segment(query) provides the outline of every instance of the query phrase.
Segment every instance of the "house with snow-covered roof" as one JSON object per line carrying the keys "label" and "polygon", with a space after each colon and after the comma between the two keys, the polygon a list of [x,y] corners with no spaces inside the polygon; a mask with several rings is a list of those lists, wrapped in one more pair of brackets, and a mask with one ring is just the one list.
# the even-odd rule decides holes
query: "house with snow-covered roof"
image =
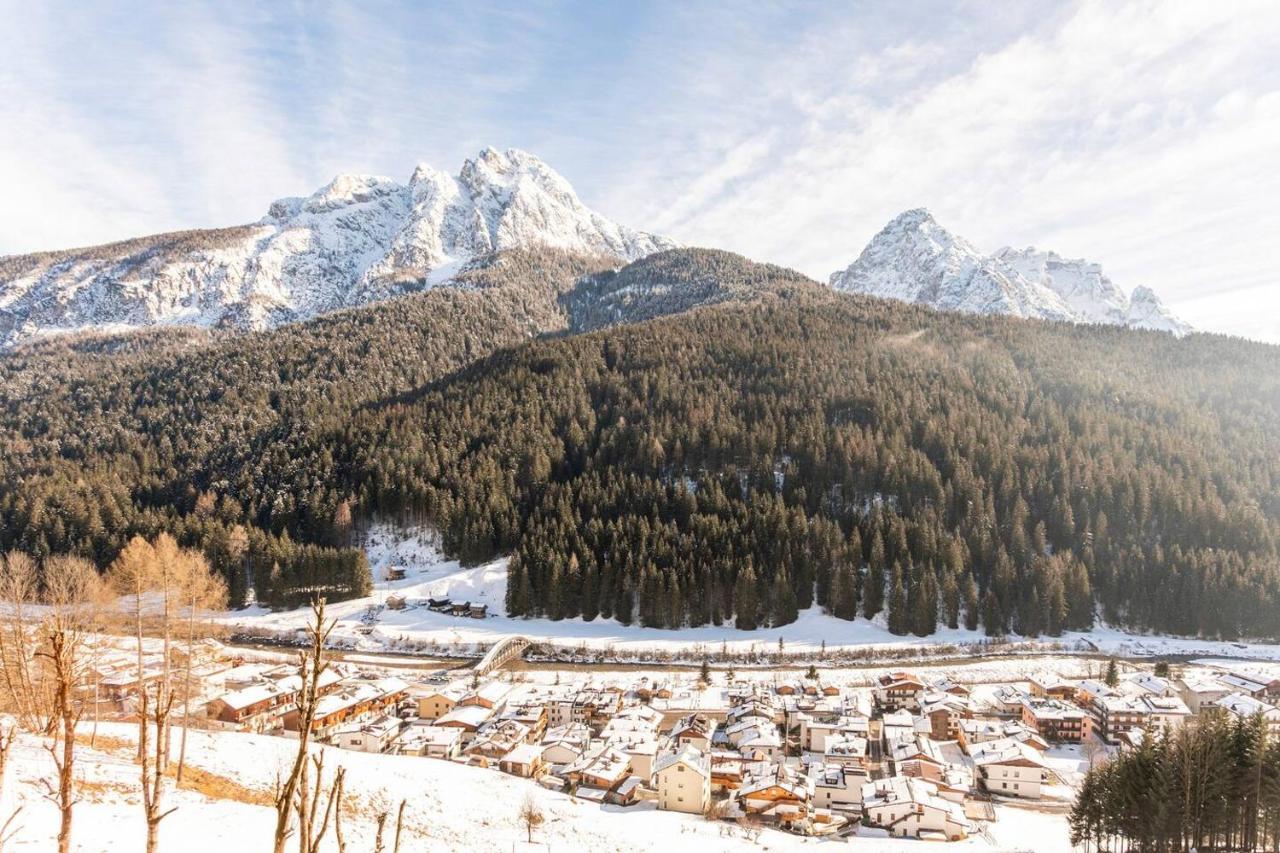
{"label": "house with snow-covered roof", "polygon": [[345,749],[376,753],[387,752],[392,748],[405,725],[401,719],[392,715],[383,715],[372,720],[338,727],[330,735],[331,743]]}
{"label": "house with snow-covered roof", "polygon": [[461,756],[462,732],[459,728],[442,727],[426,721],[411,722],[392,747],[394,752],[404,755],[415,755],[446,760],[452,760]]}
{"label": "house with snow-covered roof", "polygon": [[653,779],[658,795],[658,808],[692,814],[706,814],[711,802],[711,763],[707,754],[693,746],[685,746],[676,752],[665,754],[657,758],[653,767]]}
{"label": "house with snow-covered roof", "polygon": [[955,841],[965,839],[973,829],[960,804],[943,798],[935,784],[921,779],[896,776],[867,783],[862,789],[863,811],[870,825],[884,829],[892,836]]}
{"label": "house with snow-covered roof", "polygon": [[1272,736],[1280,736],[1280,709],[1247,694],[1238,693],[1226,696],[1216,702],[1216,706],[1222,708],[1229,716],[1246,720],[1260,715]]}
{"label": "house with snow-covered roof", "polygon": [[809,821],[814,807],[812,803],[813,793],[811,780],[782,764],[775,764],[767,772],[747,778],[733,796],[733,801],[744,815],[777,825],[783,828],[803,828]]}
{"label": "house with snow-covered roof", "polygon": [[544,764],[540,747],[523,741],[498,759],[498,766],[501,771],[516,776],[526,778],[533,778],[542,773]]}
{"label": "house with snow-covered roof", "polygon": [[1235,692],[1232,687],[1215,678],[1196,676],[1185,676],[1177,682],[1178,695],[1194,714],[1200,714],[1209,708],[1216,707],[1217,702]]}
{"label": "house with snow-covered roof", "polygon": [[868,770],[858,767],[850,767],[839,764],[830,764],[818,763],[810,766],[807,773],[813,784],[815,806],[842,812],[861,812],[863,787],[870,779]]}
{"label": "house with snow-covered roof", "polygon": [[1050,781],[1051,772],[1038,751],[1023,742],[1012,739],[1003,739],[975,745],[969,753],[978,778],[989,793],[996,795],[1017,797],[1025,799],[1040,799],[1042,786]]}
{"label": "house with snow-covered roof", "polygon": [[723,739],[744,755],[757,760],[777,760],[783,756],[783,741],[776,725],[771,722],[753,718],[747,718],[726,727],[723,731]]}
{"label": "house with snow-covered roof", "polygon": [[672,741],[679,746],[689,745],[694,746],[705,752],[711,749],[713,738],[717,730],[717,722],[705,714],[691,713],[681,718],[672,729],[671,736]]}
{"label": "house with snow-covered roof", "polygon": [[877,704],[883,711],[914,710],[918,707],[920,697],[927,688],[923,680],[908,672],[895,672],[880,677],[873,692]]}
{"label": "house with snow-covered roof", "polygon": [[484,766],[488,766],[504,756],[518,745],[529,742],[529,727],[515,720],[507,719],[495,719],[482,726],[464,750],[465,755],[476,760]]}

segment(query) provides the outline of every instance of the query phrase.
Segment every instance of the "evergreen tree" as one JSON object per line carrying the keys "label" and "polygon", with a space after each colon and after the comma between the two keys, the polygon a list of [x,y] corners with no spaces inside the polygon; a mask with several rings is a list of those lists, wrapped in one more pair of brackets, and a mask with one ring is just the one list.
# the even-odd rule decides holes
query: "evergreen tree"
{"label": "evergreen tree", "polygon": [[840,619],[851,620],[855,618],[857,613],[857,603],[855,595],[855,582],[852,568],[846,563],[842,563],[836,571],[831,592],[832,610],[833,615]]}
{"label": "evergreen tree", "polygon": [[885,590],[885,551],[882,537],[877,533],[873,535],[870,556],[868,560],[866,580],[863,586],[862,602],[864,616],[869,620],[873,619],[883,610]]}
{"label": "evergreen tree", "polygon": [[933,568],[926,568],[923,572],[912,616],[912,632],[919,636],[929,636],[937,630],[938,597],[938,587]]}
{"label": "evergreen tree", "polygon": [[947,627],[954,629],[959,626],[960,603],[960,590],[954,574],[948,570],[944,578],[942,589],[942,599]]}
{"label": "evergreen tree", "polygon": [[911,617],[909,612],[908,597],[903,575],[903,570],[900,563],[894,563],[892,577],[892,585],[889,599],[888,618],[888,627],[890,632],[900,636],[909,633],[911,622]]}
{"label": "evergreen tree", "polygon": [[754,630],[758,625],[758,610],[759,606],[756,575],[752,566],[748,563],[739,573],[734,590],[735,627],[741,630]]}
{"label": "evergreen tree", "polygon": [[964,602],[964,627],[971,631],[976,630],[979,625],[980,618],[978,588],[971,574],[966,573],[963,590]]}
{"label": "evergreen tree", "polygon": [[798,617],[797,598],[788,580],[785,569],[781,569],[776,572],[771,595],[772,613],[772,625],[775,627],[795,622]]}

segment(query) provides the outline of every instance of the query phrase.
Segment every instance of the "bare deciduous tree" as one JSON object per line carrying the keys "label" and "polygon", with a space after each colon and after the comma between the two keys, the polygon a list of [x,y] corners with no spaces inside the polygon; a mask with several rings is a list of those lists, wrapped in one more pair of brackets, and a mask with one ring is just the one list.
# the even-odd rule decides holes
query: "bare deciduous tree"
{"label": "bare deciduous tree", "polygon": [[33,654],[34,638],[32,632],[38,593],[38,577],[34,561],[25,554],[14,552],[0,558],[0,599],[3,603],[4,617],[0,624],[0,679],[5,689],[0,696],[4,703],[3,710],[12,714],[18,725],[29,731],[47,731],[51,723],[47,714],[48,708],[40,703],[37,688],[36,662]]}
{"label": "bare deciduous tree", "polygon": [[[142,801],[146,824],[146,853],[155,853],[158,847],[160,822],[176,809],[163,809],[164,781],[163,756],[165,745],[162,734],[173,705],[173,692],[157,685],[151,691],[144,685],[140,691],[140,714],[143,724],[141,731],[141,779]],[[149,741],[149,733],[154,728],[155,738]]]}
{"label": "bare deciduous tree", "polygon": [[532,843],[533,831],[545,822],[545,817],[532,794],[526,794],[522,802],[518,816],[520,821],[526,829],[528,843]]}
{"label": "bare deciduous tree", "polygon": [[297,709],[299,730],[297,751],[288,775],[278,787],[275,800],[277,815],[273,853],[284,853],[286,841],[292,830],[291,824],[300,782],[308,760],[308,749],[317,705],[319,681],[328,664],[325,647],[335,622],[325,620],[325,599],[318,599],[312,606],[313,616],[308,632],[310,639],[309,649],[298,654],[301,679]]}
{"label": "bare deciduous tree", "polygon": [[[119,609],[132,625],[136,646],[136,682],[140,695],[144,690],[145,667],[144,658],[143,624],[145,616],[147,595],[155,587],[154,579],[156,558],[153,546],[140,536],[134,536],[121,551],[109,567],[106,576],[106,580],[112,592],[119,596],[117,603]],[[139,761],[144,759],[147,720],[145,713],[140,713],[138,721],[139,727],[136,756]]]}
{"label": "bare deciduous tree", "polygon": [[[298,818],[299,853],[319,853],[320,846],[328,830],[331,820],[338,820],[335,816],[341,809],[341,801],[345,777],[345,768],[338,768],[330,784],[326,786],[324,780],[324,754],[311,756],[309,763],[304,763],[295,800],[295,808]],[[314,767],[315,783],[313,790],[310,771]],[[325,807],[321,811],[322,799]]]}
{"label": "bare deciduous tree", "polygon": [[[390,812],[384,808],[376,815],[376,827],[374,853],[385,853],[385,847],[384,836],[387,822],[390,816]],[[399,853],[402,838],[404,814],[408,801],[402,799],[398,807],[393,839],[392,853]]]}
{"label": "bare deciduous tree", "polygon": [[190,702],[192,690],[192,669],[197,631],[197,613],[203,609],[219,609],[225,607],[227,598],[226,586],[220,577],[213,573],[202,555],[196,554],[188,561],[182,596],[187,613],[186,656],[184,661],[183,682],[183,725],[176,776],[176,782],[181,783],[185,766],[187,732],[190,727]]}
{"label": "bare deciduous tree", "polygon": [[40,676],[51,719],[51,741],[47,746],[57,772],[56,785],[46,783],[48,796],[60,810],[60,824],[57,838],[59,853],[69,853],[76,792],[74,771],[75,751],[75,731],[84,711],[83,693],[91,678],[91,634],[99,628],[104,599],[103,585],[95,568],[85,560],[71,557],[51,557],[43,565],[45,613],[38,626],[36,656],[42,664]]}

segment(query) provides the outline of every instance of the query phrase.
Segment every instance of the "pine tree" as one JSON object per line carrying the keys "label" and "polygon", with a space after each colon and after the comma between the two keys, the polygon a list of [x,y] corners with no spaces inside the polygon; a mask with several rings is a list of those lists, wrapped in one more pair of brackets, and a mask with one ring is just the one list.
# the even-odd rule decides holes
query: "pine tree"
{"label": "pine tree", "polygon": [[1117,665],[1115,660],[1111,659],[1108,663],[1105,676],[1105,682],[1108,687],[1117,687],[1119,683],[1119,678]]}
{"label": "pine tree", "polygon": [[964,605],[964,627],[971,631],[978,630],[980,619],[978,588],[971,574],[966,573],[963,587]]}
{"label": "pine tree", "polygon": [[840,619],[851,620],[856,617],[857,609],[857,603],[855,595],[855,583],[852,568],[846,563],[842,563],[836,571],[831,593],[832,611],[833,615]]}
{"label": "pine tree", "polygon": [[798,617],[798,613],[796,596],[788,580],[786,570],[780,569],[776,572],[771,595],[772,613],[772,623],[773,627],[794,623]]}
{"label": "pine tree", "polygon": [[735,626],[741,630],[754,630],[758,625],[758,609],[759,605],[756,574],[749,562],[739,573],[734,590],[734,600]]}
{"label": "pine tree", "polygon": [[863,586],[862,602],[864,615],[868,620],[873,619],[883,610],[885,590],[885,551],[882,537],[877,533],[872,536],[871,553],[868,562],[866,580]]}
{"label": "pine tree", "polygon": [[942,589],[942,598],[947,627],[953,629],[959,627],[960,599],[960,591],[954,574],[948,570],[945,576]]}
{"label": "pine tree", "polygon": [[982,610],[982,618],[983,628],[987,636],[1002,636],[1005,632],[1003,625],[999,601],[993,589],[988,589],[983,599]]}
{"label": "pine tree", "polygon": [[938,587],[934,572],[931,568],[925,568],[916,598],[914,611],[912,615],[912,632],[919,636],[928,636],[934,633],[937,628],[938,596]]}
{"label": "pine tree", "polygon": [[893,568],[892,581],[888,612],[888,627],[890,632],[900,636],[909,633],[911,621],[908,603],[908,594],[905,586],[902,567],[900,563],[895,563]]}

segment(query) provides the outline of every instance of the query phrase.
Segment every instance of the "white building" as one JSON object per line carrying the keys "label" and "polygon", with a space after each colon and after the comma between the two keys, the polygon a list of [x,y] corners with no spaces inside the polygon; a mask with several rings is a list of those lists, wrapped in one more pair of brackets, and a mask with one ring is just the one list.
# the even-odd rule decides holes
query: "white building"
{"label": "white building", "polygon": [[851,768],[835,764],[815,764],[810,767],[808,774],[814,785],[814,806],[844,812],[860,812],[862,807],[862,788],[869,780],[869,772],[861,768]]}
{"label": "white building", "polygon": [[1050,781],[1050,772],[1037,751],[1023,742],[1009,738],[974,745],[970,752],[976,772],[988,792],[994,795],[1007,796],[1029,799],[1040,799],[1042,786]]}
{"label": "white building", "polygon": [[374,753],[386,752],[394,744],[402,729],[404,723],[398,718],[388,714],[366,723],[357,723],[335,729],[330,736],[332,742],[341,748]]}
{"label": "white building", "polygon": [[887,830],[891,836],[958,840],[967,837],[972,828],[961,805],[941,797],[935,784],[920,779],[903,777],[890,777],[865,784],[862,789],[863,811],[871,825]]}
{"label": "white building", "polygon": [[462,730],[458,728],[443,727],[425,723],[414,723],[402,734],[395,746],[397,752],[408,755],[420,755],[437,759],[452,760],[460,757],[462,744]]}
{"label": "white building", "polygon": [[654,778],[658,794],[658,808],[693,814],[704,814],[711,804],[711,775],[710,762],[706,754],[694,747],[685,746],[679,752],[662,755],[654,764]]}
{"label": "white building", "polygon": [[1248,719],[1260,714],[1263,718],[1269,732],[1272,736],[1280,736],[1280,710],[1247,694],[1237,693],[1222,698],[1215,703],[1231,716],[1243,719]]}
{"label": "white building", "polygon": [[1233,688],[1217,679],[1209,678],[1200,678],[1192,676],[1181,679],[1178,683],[1178,694],[1191,711],[1196,714],[1202,713],[1209,708],[1216,706],[1219,701],[1229,696],[1234,692]]}

